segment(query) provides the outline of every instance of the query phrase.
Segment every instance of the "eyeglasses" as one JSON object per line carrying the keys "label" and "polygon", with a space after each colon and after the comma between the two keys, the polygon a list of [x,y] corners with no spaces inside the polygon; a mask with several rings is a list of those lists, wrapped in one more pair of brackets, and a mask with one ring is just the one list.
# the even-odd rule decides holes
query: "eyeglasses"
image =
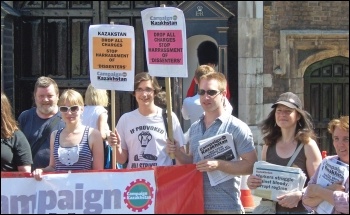
{"label": "eyeglasses", "polygon": [[206,91],[202,89],[200,89],[199,91],[198,89],[198,94],[202,96],[203,94],[204,96],[206,92],[208,94],[206,95],[213,96],[214,96],[220,93],[221,93],[221,91],[215,90],[208,90]]}
{"label": "eyeglasses", "polygon": [[79,110],[79,106],[77,105],[69,107],[65,106],[60,106],[59,108],[60,112],[61,112],[65,113],[69,111],[73,113],[77,112]]}
{"label": "eyeglasses", "polygon": [[134,91],[139,93],[143,93],[146,92],[144,93],[149,94],[153,92],[155,90],[151,88],[141,89],[143,88],[138,88]]}

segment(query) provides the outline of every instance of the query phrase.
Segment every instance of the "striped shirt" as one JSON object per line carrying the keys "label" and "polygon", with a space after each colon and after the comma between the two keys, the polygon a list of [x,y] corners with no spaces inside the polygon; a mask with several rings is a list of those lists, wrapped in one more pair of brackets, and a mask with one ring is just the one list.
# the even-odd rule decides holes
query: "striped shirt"
{"label": "striped shirt", "polygon": [[59,171],[80,170],[92,170],[92,152],[89,146],[88,141],[89,128],[90,127],[86,126],[81,141],[78,145],[71,147],[61,147],[59,143],[60,133],[62,132],[63,128],[59,130],[56,134],[54,144],[54,153],[53,151],[55,162],[55,171]]}

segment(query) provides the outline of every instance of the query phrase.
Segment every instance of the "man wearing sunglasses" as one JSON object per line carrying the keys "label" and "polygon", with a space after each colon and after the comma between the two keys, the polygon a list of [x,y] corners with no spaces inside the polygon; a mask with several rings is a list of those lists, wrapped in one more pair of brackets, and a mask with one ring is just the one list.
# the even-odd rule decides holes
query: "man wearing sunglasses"
{"label": "man wearing sunglasses", "polygon": [[59,95],[59,90],[56,82],[51,78],[42,76],[38,78],[35,84],[34,91],[34,96],[35,105],[36,106],[22,112],[19,117],[18,120],[21,130],[22,130],[31,146],[33,159],[33,164],[32,169],[43,168],[49,165],[50,149],[50,135],[53,130],[57,130],[65,126],[64,122],[60,120],[61,116],[58,110],[58,106],[57,106]]}
{"label": "man wearing sunglasses", "polygon": [[[189,153],[184,153],[180,150],[177,141],[172,142],[168,139],[167,144],[167,152],[174,154],[177,161],[182,164],[186,164],[195,163],[198,171],[203,172],[210,172],[215,170],[234,175],[234,178],[222,182],[212,187],[209,180],[208,174],[203,174],[204,198],[204,203],[205,213],[210,214],[239,214],[244,213],[244,208],[240,200],[240,175],[248,175],[252,173],[254,164],[257,160],[257,156],[254,145],[252,133],[247,124],[225,111],[223,102],[226,95],[226,78],[222,73],[216,72],[211,72],[201,77],[199,81],[199,87],[200,103],[204,110],[204,114],[196,122],[192,124],[189,130]],[[200,141],[211,137],[226,133],[233,135],[233,143],[237,154],[237,158],[233,160],[225,160],[221,157],[216,159],[212,158],[202,159],[199,154],[198,149]]]}
{"label": "man wearing sunglasses", "polygon": [[[183,102],[182,110],[181,110],[183,118],[186,120],[190,120],[191,125],[192,124],[200,118],[204,111],[200,103],[200,95],[201,91],[198,91],[196,95],[194,96],[185,98]],[[194,79],[197,86],[201,77],[211,72],[215,72],[215,71],[212,66],[205,65],[201,65],[196,69]],[[233,110],[232,106],[227,98],[225,96],[224,101],[224,108],[227,113],[231,114]],[[214,93],[214,91],[209,91],[209,93]]]}

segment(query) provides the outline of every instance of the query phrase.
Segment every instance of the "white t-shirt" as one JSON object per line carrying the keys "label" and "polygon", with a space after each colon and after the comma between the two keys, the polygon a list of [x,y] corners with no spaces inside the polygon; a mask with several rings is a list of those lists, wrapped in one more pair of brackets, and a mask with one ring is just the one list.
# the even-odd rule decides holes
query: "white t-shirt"
{"label": "white t-shirt", "polygon": [[[84,106],[84,110],[82,116],[81,115],[82,124],[93,128],[98,129],[97,127],[97,123],[99,116],[103,113],[107,113],[107,110],[102,106]],[[107,122],[107,124],[106,131],[103,132],[110,132],[109,131],[109,126]],[[103,131],[101,131],[102,134]]]}
{"label": "white t-shirt", "polygon": [[[127,168],[140,168],[152,166],[172,166],[172,160],[166,152],[166,143],[167,135],[165,126],[162,115],[162,109],[158,107],[157,114],[152,116],[144,116],[140,114],[139,109],[123,114],[119,120],[116,127],[121,139],[121,145],[124,150],[128,150],[128,163]],[[172,112],[173,137],[180,145],[181,148],[185,142],[183,132],[178,119],[174,112]]]}
{"label": "white t-shirt", "polygon": [[[186,120],[190,120],[191,125],[192,124],[199,119],[199,118],[203,113],[204,111],[200,103],[200,99],[199,94],[194,95],[196,96],[190,97],[186,97],[183,102],[182,110],[181,110],[183,118]],[[231,116],[233,109],[233,108],[228,99],[225,96],[225,112],[229,113]]]}

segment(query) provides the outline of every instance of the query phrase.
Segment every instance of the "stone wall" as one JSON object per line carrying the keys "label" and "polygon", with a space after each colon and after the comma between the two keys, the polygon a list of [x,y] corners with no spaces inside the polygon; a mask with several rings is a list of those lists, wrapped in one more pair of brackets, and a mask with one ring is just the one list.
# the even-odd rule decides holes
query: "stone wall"
{"label": "stone wall", "polygon": [[[290,90],[289,77],[281,77],[280,75],[272,73],[281,59],[274,59],[274,52],[277,52],[281,50],[281,30],[294,30],[303,31],[303,35],[308,30],[314,37],[315,42],[321,34],[327,34],[327,32],[342,31],[348,32],[349,28],[349,1],[274,1],[268,2],[264,2],[264,74],[271,74],[273,78],[273,83],[271,87],[264,87],[264,103],[272,103],[280,93]],[[315,48],[308,45],[307,49]],[[317,35],[316,31],[319,31],[320,35]],[[349,46],[348,41],[347,42],[347,51]],[[336,36],[333,40],[337,41]],[[289,71],[293,73],[297,71]],[[330,54],[328,57],[332,57]]]}

